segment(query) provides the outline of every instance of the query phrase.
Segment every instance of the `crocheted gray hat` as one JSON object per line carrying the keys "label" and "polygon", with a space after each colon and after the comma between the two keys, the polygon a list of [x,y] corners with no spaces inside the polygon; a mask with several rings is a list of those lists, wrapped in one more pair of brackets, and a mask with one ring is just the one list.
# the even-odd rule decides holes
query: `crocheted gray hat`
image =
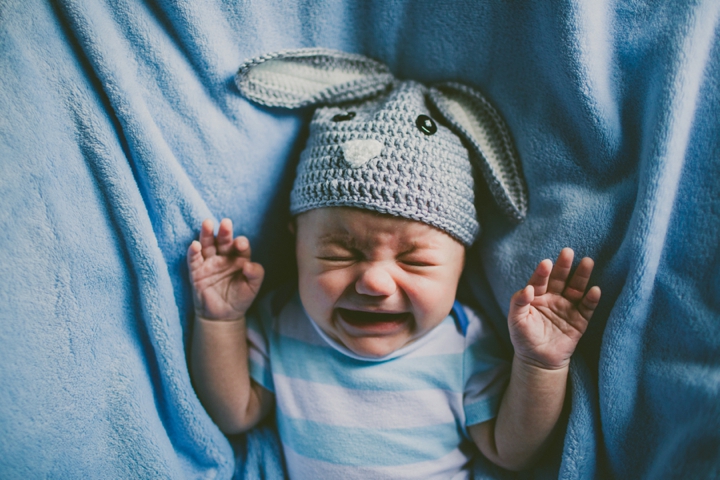
{"label": "crocheted gray hat", "polygon": [[482,172],[497,203],[509,218],[520,222],[526,215],[527,193],[519,162],[507,128],[499,115],[479,92],[461,84],[449,83],[427,87],[417,82],[396,80],[384,65],[363,56],[323,49],[302,49],[266,55],[243,64],[235,78],[238,88],[249,99],[266,106],[290,108],[318,105],[311,121],[309,138],[300,159],[292,192],[290,210],[293,215],[319,207],[340,206],[363,208],[427,223],[451,235],[465,245],[472,245],[479,232],[474,196],[473,163]]}

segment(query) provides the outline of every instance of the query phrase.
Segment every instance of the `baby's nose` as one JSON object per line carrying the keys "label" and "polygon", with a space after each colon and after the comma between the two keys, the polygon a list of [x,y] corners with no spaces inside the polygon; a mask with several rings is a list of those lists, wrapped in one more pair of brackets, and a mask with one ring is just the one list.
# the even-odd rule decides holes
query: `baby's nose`
{"label": "baby's nose", "polygon": [[364,270],[356,282],[355,286],[357,293],[364,295],[377,296],[390,296],[397,290],[397,286],[391,274],[386,269],[381,266],[371,266]]}

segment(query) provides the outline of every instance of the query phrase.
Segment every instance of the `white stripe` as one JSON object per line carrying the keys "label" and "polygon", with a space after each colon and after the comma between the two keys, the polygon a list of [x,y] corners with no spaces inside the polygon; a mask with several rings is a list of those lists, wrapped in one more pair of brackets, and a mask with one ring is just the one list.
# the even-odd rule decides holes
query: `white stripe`
{"label": "white stripe", "polygon": [[465,339],[462,334],[458,331],[455,321],[451,316],[448,319],[426,334],[427,335],[432,335],[433,340],[428,342],[422,349],[417,349],[409,352],[405,357],[408,358],[449,354],[459,354],[464,352],[465,346]]}
{"label": "white stripe", "polygon": [[463,418],[462,395],[438,389],[430,389],[393,392],[389,391],[353,390],[333,385],[321,384],[275,374],[273,378],[279,410],[289,417],[327,424],[328,419],[332,419],[332,425],[343,427],[372,428],[381,429],[422,427],[455,422],[457,418]]}
{"label": "white stripe", "polygon": [[361,467],[338,465],[301,456],[283,444],[285,456],[290,478],[295,479],[306,479],[381,480],[423,479],[432,480],[461,480],[470,478],[469,464],[464,471],[462,467],[468,464],[470,457],[458,449],[439,459],[406,465],[382,467]]}

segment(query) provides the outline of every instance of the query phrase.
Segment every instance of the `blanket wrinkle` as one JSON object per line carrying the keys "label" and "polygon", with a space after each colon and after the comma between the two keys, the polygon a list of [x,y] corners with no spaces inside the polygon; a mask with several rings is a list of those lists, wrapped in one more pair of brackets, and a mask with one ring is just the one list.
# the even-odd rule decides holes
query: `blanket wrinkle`
{"label": "blanket wrinkle", "polygon": [[617,99],[618,87],[613,81],[617,73],[617,65],[613,48],[614,16],[606,4],[600,2],[590,3],[577,2],[567,10],[573,18],[565,23],[569,30],[565,44],[569,51],[567,63],[573,65],[572,74],[578,84],[578,92],[582,95],[580,103],[582,109],[587,111],[586,116],[593,121],[588,127],[595,135],[589,138],[593,146],[602,149],[603,161],[595,166],[599,174],[606,169],[606,164],[616,157],[621,144],[620,113]]}
{"label": "blanket wrinkle", "polygon": [[549,4],[434,2],[428,0],[249,2],[218,0],[53,0],[6,0],[0,8],[0,276],[0,478],[284,478],[283,447],[271,419],[245,435],[227,439],[213,423],[194,392],[185,357],[193,314],[184,256],[203,219],[232,218],[236,233],[249,236],[255,258],[266,266],[269,288],[294,276],[292,238],[286,230],[288,194],[310,111],[289,114],[252,105],[240,96],[231,79],[243,61],[273,51],[314,45],[365,54],[386,63],[397,77],[429,82],[459,81],[480,89],[507,120],[531,193],[527,221],[517,226],[506,224],[481,186],[477,199],[483,235],[469,253],[463,286],[511,351],[505,317],[510,296],[522,287],[538,262],[568,246],[597,260],[592,282],[603,288],[603,299],[571,363],[566,410],[560,434],[534,469],[515,475],[478,458],[472,469],[476,478],[708,478],[720,476],[720,321],[720,246],[720,123],[720,3],[714,0],[654,3],[637,0],[562,1]]}
{"label": "blanket wrinkle", "polygon": [[[197,401],[192,393],[188,396],[189,379],[185,370],[184,351],[178,348],[177,329],[169,328],[171,324],[179,323],[173,297],[168,298],[168,287],[160,288],[157,284],[157,276],[169,283],[169,273],[160,256],[155,252],[158,248],[154,235],[141,234],[131,220],[142,224],[146,232],[150,229],[148,214],[133,181],[121,183],[116,180],[123,178],[135,178],[126,164],[113,161],[115,157],[103,147],[112,142],[111,138],[96,138],[106,131],[96,127],[103,122],[90,111],[86,111],[74,112],[78,133],[78,139],[102,192],[107,196],[107,202],[115,227],[120,233],[119,237],[127,242],[125,250],[136,281],[135,285],[138,305],[142,317],[144,330],[139,336],[146,337],[155,353],[145,357],[149,368],[162,387],[154,391],[158,410],[163,422],[163,427],[176,437],[187,435],[207,444],[211,462],[215,463],[222,459],[222,445],[214,446],[206,440],[202,425],[198,426],[187,401]],[[80,109],[86,104],[76,97],[72,108]],[[175,448],[182,454],[185,449],[182,443]],[[180,427],[189,431],[181,432]],[[186,453],[192,456],[191,450]],[[119,169],[125,170],[122,174]]]}
{"label": "blanket wrinkle", "polygon": [[[607,436],[642,445],[632,425],[637,418],[639,385],[636,381],[644,365],[645,347],[641,339],[647,334],[647,321],[652,318],[649,309],[661,257],[666,246],[665,241],[686,155],[695,110],[709,53],[716,38],[714,28],[717,23],[720,4],[708,4],[687,14],[684,25],[679,26],[677,33],[683,39],[672,43],[677,50],[676,63],[664,67],[669,70],[650,95],[644,126],[648,133],[641,154],[641,162],[645,162],[645,175],[640,178],[638,202],[643,208],[636,207],[634,211],[644,213],[634,218],[632,229],[639,232],[633,236],[631,277],[618,302],[626,308],[616,308],[609,320],[605,334],[624,339],[614,344],[606,343],[607,352],[601,354],[601,384],[625,386],[607,393],[607,403],[601,407],[602,414],[613,418],[607,425]],[[632,449],[622,449],[610,456],[616,470],[632,476],[638,473],[627,467],[633,464],[628,457]],[[628,363],[612,362],[613,357],[627,359]],[[652,442],[644,442],[649,450]],[[621,301],[627,295],[627,301]]]}

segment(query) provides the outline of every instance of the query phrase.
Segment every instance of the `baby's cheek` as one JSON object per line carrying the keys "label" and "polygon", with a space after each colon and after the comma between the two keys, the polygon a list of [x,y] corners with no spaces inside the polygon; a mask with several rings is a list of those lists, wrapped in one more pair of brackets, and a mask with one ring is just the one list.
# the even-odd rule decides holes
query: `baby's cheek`
{"label": "baby's cheek", "polygon": [[457,285],[457,280],[453,278],[447,278],[443,277],[442,279],[427,279],[429,278],[418,279],[416,283],[416,288],[412,289],[412,295],[416,300],[418,309],[427,315],[434,317],[439,316],[443,318],[447,315],[443,314],[449,312],[455,300]]}
{"label": "baby's cheek", "polygon": [[308,288],[314,290],[314,295],[326,302],[334,302],[337,298],[341,296],[344,291],[347,287],[348,281],[345,275],[338,271],[332,271],[330,272],[325,272],[307,280],[308,285],[305,286]]}

